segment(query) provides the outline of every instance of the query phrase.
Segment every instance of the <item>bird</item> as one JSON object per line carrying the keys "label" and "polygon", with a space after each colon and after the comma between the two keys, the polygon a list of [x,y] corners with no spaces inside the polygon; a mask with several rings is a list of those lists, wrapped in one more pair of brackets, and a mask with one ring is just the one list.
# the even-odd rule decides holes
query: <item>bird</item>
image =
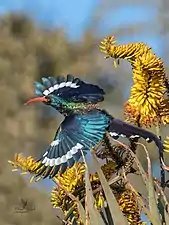
{"label": "bird", "polygon": [[127,138],[134,141],[136,139],[142,137],[148,142],[154,141],[158,148],[161,154],[163,151],[163,143],[156,135],[144,129],[125,122],[112,116],[104,109],[100,107],[100,102],[104,101],[105,91],[97,85],[85,82],[81,79],[70,74],[65,75],[67,76],[62,76],[42,77],[40,82],[34,82],[36,96],[27,101],[24,105],[28,105],[32,103],[40,102],[52,107],[64,116],[64,120],[60,125],[57,130],[53,140],[45,150],[40,155],[36,162],[41,162],[35,170],[35,172],[38,170],[36,177],[42,176],[44,180],[46,178],[52,179],[55,175],[64,173],[68,167],[70,168],[81,159],[89,152],[91,148],[95,148],[104,138],[105,133],[108,133],[110,137],[117,140],[120,137]]}

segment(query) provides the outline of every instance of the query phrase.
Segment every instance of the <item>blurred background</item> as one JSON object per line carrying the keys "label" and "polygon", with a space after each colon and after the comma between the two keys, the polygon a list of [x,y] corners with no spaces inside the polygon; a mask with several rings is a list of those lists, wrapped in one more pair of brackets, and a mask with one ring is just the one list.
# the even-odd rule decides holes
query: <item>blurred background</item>
{"label": "blurred background", "polygon": [[[53,110],[40,104],[27,107],[22,105],[26,100],[34,95],[33,81],[38,81],[42,76],[64,75],[70,73],[83,78],[85,81],[92,82],[100,85],[107,93],[105,102],[102,105],[115,117],[123,119],[123,105],[129,95],[129,91],[132,84],[132,73],[129,63],[123,62],[114,70],[112,60],[105,60],[103,55],[99,50],[100,41],[107,35],[114,35],[119,44],[135,42],[145,42],[154,49],[155,53],[162,58],[165,64],[166,71],[168,71],[169,44],[168,40],[169,36],[169,0],[133,0],[91,0],[73,0],[69,1],[61,0],[0,0],[0,110],[0,140],[1,144],[0,157],[0,224],[7,225],[41,225],[60,224],[56,216],[56,212],[50,204],[50,192],[53,184],[48,181],[44,181],[37,184],[29,184],[27,177],[11,172],[11,166],[6,162],[13,159],[15,152],[22,152],[27,156],[31,155],[36,156],[51,142],[53,138],[58,125],[63,118]],[[19,214],[14,212],[16,206],[22,198],[27,199],[36,207],[36,211],[29,214]],[[154,163],[154,172],[157,177],[159,174],[156,164],[157,154],[153,144],[150,144],[151,155]],[[144,153],[139,153],[143,163],[146,163]],[[167,134],[167,129],[163,128],[163,134]]]}

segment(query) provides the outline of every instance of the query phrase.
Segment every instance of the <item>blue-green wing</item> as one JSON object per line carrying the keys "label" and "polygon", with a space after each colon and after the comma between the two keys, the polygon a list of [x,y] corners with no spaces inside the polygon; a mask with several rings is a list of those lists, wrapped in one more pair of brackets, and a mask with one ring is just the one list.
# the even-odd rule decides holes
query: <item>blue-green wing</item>
{"label": "blue-green wing", "polygon": [[45,152],[38,161],[42,161],[40,165],[36,170],[40,169],[40,172],[36,175],[38,176],[42,175],[44,179],[49,176],[50,179],[55,176],[58,172],[63,173],[68,167],[72,167],[81,157],[81,150],[85,155],[89,151],[91,147],[95,147],[102,140],[109,122],[109,120],[107,116],[103,114],[99,111],[94,111],[85,115],[81,115],[73,114],[65,118],[57,132],[53,141]]}

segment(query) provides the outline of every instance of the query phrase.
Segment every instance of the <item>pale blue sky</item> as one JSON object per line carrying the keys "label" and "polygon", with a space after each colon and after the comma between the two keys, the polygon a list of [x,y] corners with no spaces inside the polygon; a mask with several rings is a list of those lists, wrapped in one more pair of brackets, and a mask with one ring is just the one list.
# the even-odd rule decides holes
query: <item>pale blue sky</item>
{"label": "pale blue sky", "polygon": [[[103,0],[73,0],[69,1],[63,0],[36,0],[32,1],[28,0],[0,0],[0,15],[14,11],[18,11],[25,12],[33,18],[39,23],[48,27],[60,27],[64,26],[66,31],[70,37],[70,38],[75,40],[79,38],[82,34],[85,28],[89,25],[92,18],[94,12]],[[98,30],[100,35],[106,35],[111,32],[113,35],[113,29],[121,25],[126,26],[129,24],[137,23],[143,21],[148,23],[151,19],[154,20],[156,15],[156,9],[151,2],[145,5],[147,6],[137,4],[133,5],[129,4],[124,6],[120,10],[116,11],[110,9],[102,19]],[[150,37],[145,35],[142,37],[136,37],[130,36],[129,38],[125,37],[125,41],[146,41],[149,45],[153,47],[155,52],[161,54],[159,46],[161,41],[156,36]]]}
{"label": "pale blue sky", "polygon": [[32,1],[28,0],[0,0],[0,14],[2,14],[6,13],[10,11],[19,11],[28,13],[31,17],[36,19],[38,21],[48,26],[65,26],[67,29],[69,34],[74,37],[79,36],[88,21],[89,20],[93,10],[99,2],[99,0],[91,0],[93,1],[87,0],[82,1],[74,0],[69,1],[61,0],[36,0]]}

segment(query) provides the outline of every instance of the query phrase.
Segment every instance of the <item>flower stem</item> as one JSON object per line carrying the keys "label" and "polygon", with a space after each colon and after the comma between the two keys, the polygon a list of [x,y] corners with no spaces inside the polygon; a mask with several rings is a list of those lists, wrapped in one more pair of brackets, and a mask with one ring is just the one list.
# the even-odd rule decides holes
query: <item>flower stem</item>
{"label": "flower stem", "polygon": [[[162,165],[162,159],[164,162],[164,157],[163,152],[160,152],[159,155],[160,165],[161,169],[160,174],[161,172],[161,186],[164,190],[165,186],[165,173],[164,169]],[[158,138],[162,141],[162,139],[160,129],[159,123],[156,127],[156,134]]]}

